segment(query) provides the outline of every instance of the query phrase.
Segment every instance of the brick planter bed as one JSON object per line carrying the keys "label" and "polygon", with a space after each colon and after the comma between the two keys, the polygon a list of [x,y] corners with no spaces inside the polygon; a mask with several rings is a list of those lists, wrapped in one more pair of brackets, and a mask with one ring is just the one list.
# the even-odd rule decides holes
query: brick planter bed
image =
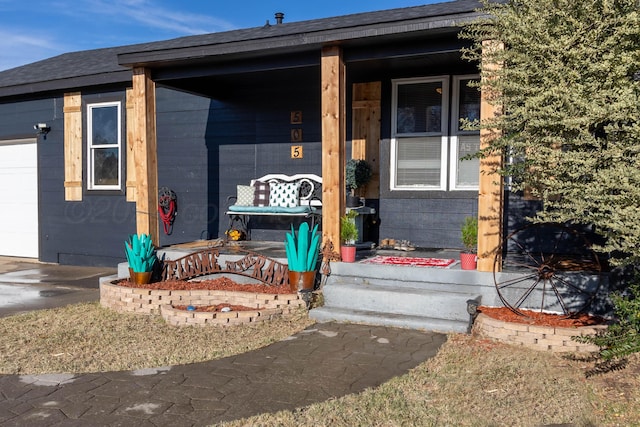
{"label": "brick planter bed", "polygon": [[270,320],[284,315],[285,309],[281,308],[276,308],[223,312],[191,311],[176,308],[171,305],[163,305],[161,308],[161,315],[167,323],[176,326],[187,326],[191,325],[202,326],[207,326],[211,325],[220,326],[228,326],[245,323],[253,323],[266,320]]}
{"label": "brick planter bed", "polygon": [[520,345],[536,350],[558,352],[572,352],[587,353],[599,350],[596,345],[579,343],[571,339],[572,336],[593,335],[599,330],[606,328],[606,325],[597,325],[573,327],[544,326],[522,323],[509,322],[493,318],[481,312],[475,320],[472,334],[509,344]]}
{"label": "brick planter bed", "polygon": [[[161,315],[172,325],[227,325],[252,322],[270,319],[276,316],[285,316],[306,305],[298,294],[274,294],[219,290],[158,290],[139,288],[132,288],[111,283],[100,283],[100,305],[121,312],[127,312],[151,315]],[[221,303],[247,306],[256,310],[220,313],[212,312],[197,312],[173,309],[173,306],[182,306],[186,305],[203,306],[217,305]]]}

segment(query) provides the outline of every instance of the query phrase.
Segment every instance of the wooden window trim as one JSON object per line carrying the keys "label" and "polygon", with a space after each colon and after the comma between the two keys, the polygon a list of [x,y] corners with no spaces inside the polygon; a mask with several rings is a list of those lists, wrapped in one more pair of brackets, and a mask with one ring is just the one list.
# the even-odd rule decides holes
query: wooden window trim
{"label": "wooden window trim", "polygon": [[65,198],[66,201],[82,201],[82,181],[83,183],[82,170],[83,159],[82,152],[83,148],[82,127],[82,96],[80,92],[74,92],[64,94],[64,105],[63,109],[64,117],[64,168],[65,178],[64,182]]}

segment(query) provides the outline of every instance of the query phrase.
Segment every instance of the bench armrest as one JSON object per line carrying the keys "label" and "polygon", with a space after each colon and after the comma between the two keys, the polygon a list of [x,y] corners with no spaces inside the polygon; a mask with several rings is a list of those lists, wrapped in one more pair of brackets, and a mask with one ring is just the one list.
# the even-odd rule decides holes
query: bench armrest
{"label": "bench armrest", "polygon": [[226,197],[226,206],[227,210],[228,210],[230,206],[234,205],[237,200],[237,195],[231,195]]}

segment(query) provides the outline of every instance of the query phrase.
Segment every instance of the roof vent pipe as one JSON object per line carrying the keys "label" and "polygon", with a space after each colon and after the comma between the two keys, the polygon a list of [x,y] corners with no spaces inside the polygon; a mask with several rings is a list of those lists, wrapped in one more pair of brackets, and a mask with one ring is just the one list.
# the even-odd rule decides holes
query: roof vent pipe
{"label": "roof vent pipe", "polygon": [[280,12],[276,12],[275,15],[276,24],[281,24],[283,23],[284,13]]}

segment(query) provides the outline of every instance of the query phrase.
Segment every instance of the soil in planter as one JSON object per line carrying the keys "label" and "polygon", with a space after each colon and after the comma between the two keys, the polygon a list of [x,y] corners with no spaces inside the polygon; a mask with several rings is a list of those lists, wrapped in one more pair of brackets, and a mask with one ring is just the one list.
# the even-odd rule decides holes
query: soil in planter
{"label": "soil in planter", "polygon": [[235,282],[227,277],[219,277],[221,278],[198,281],[187,281],[173,280],[156,282],[144,285],[138,285],[127,279],[118,282],[119,285],[132,288],[139,288],[157,290],[221,290],[271,294],[290,294],[291,292],[289,285],[272,286],[261,284],[240,284]]}
{"label": "soil in planter", "polygon": [[[196,309],[191,311],[204,312],[215,312],[217,313],[222,311],[222,309],[227,307],[231,309],[232,312],[241,311],[255,311],[258,309],[240,305],[233,305],[222,303],[221,304],[206,306],[194,306]],[[188,306],[184,305],[179,305],[177,306],[173,306],[173,308],[180,310],[188,311]]]}
{"label": "soil in planter", "polygon": [[499,320],[507,322],[538,325],[540,326],[559,327],[567,327],[565,328],[588,326],[603,324],[607,323],[605,318],[584,314],[580,314],[574,317],[568,318],[562,315],[545,313],[527,310],[520,310],[528,316],[522,316],[515,313],[506,307],[491,307],[479,306],[478,311],[485,314],[490,317]]}

